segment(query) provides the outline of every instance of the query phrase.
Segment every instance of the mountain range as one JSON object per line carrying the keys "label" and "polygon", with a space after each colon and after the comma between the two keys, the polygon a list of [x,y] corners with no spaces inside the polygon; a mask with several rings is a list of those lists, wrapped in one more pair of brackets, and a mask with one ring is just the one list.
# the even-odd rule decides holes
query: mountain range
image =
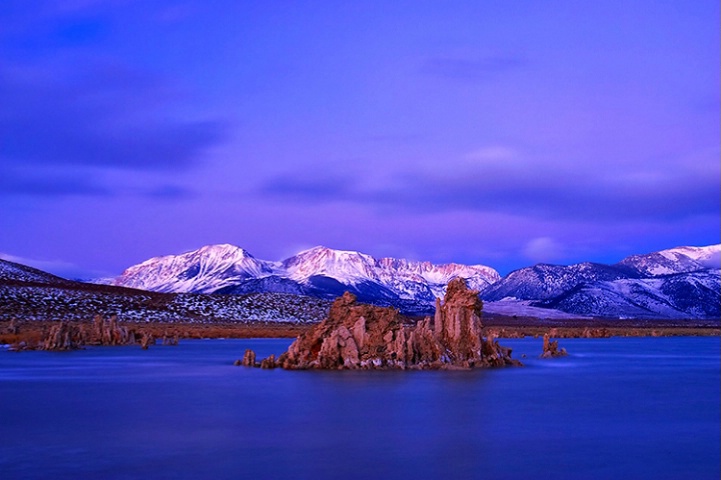
{"label": "mountain range", "polygon": [[564,315],[586,317],[631,318],[718,318],[721,314],[721,268],[721,245],[701,247],[679,247],[652,253],[630,256],[613,265],[586,262],[567,266],[540,264],[514,271],[502,278],[494,268],[482,265],[440,264],[391,258],[376,258],[359,252],[335,250],[319,246],[277,262],[257,259],[244,249],[228,244],[206,246],[190,252],[153,258],[125,270],[119,277],[102,281],[114,285],[159,292],[180,292],[226,294],[269,292],[293,294],[331,299],[349,290],[362,301],[379,305],[393,305],[408,314],[425,314],[433,311],[435,298],[443,296],[446,284],[454,277],[464,277],[471,288],[479,290],[487,311],[524,312],[532,309],[534,315]]}
{"label": "mountain range", "polygon": [[448,281],[457,276],[462,276],[473,289],[482,290],[501,279],[500,275],[492,268],[480,265],[440,264],[385,258],[377,259],[359,252],[335,250],[320,246],[306,250],[279,262],[259,260],[243,249],[229,244],[209,245],[187,253],[152,258],[127,269],[117,278],[103,281],[113,285],[160,292],[180,292],[234,294],[264,292],[287,293],[332,299],[347,291],[354,293],[360,301],[382,305],[393,305],[408,313],[425,313],[433,306],[436,297],[443,297]]}
{"label": "mountain range", "polygon": [[328,313],[331,301],[308,296],[273,293],[257,293],[245,295],[208,295],[189,293],[163,293],[109,285],[87,283],[67,280],[27,266],[0,259],[0,321],[18,320],[31,322],[64,320],[87,321],[99,314],[106,317],[116,315],[122,321],[149,323],[184,323],[205,324],[263,322],[314,323],[321,321]]}

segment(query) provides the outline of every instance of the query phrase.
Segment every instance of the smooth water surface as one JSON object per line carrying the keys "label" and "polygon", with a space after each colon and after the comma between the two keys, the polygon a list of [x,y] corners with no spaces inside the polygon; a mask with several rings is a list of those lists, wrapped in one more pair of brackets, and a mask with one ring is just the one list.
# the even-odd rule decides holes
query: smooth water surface
{"label": "smooth water surface", "polygon": [[318,372],[248,369],[231,365],[248,348],[254,348],[260,357],[284,351],[291,340],[273,339],[184,341],[178,347],[102,347],[73,352],[0,352],[0,478],[127,478],[302,479],[449,478],[607,479],[616,478],[683,479],[718,479],[720,474],[720,345],[718,337],[563,339],[559,343],[571,353],[568,358],[537,360],[541,339],[504,340],[527,367],[453,372]]}

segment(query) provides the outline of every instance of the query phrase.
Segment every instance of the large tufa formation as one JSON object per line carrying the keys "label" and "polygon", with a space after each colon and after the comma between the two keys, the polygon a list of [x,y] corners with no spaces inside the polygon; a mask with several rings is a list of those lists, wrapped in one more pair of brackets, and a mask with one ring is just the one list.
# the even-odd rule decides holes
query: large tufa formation
{"label": "large tufa formation", "polygon": [[[297,339],[277,360],[265,361],[265,368],[276,366],[289,369],[414,369],[467,368],[487,366],[520,365],[518,361],[510,358],[511,350],[501,347],[492,336],[484,340],[481,335],[481,314],[482,304],[478,297],[478,292],[468,289],[463,279],[457,278],[449,283],[444,302],[437,301],[436,315],[432,319],[428,316],[414,327],[405,328],[397,310],[389,307],[379,307],[357,303],[355,296],[347,292],[333,303],[327,318]],[[245,365],[251,362],[239,362]]]}
{"label": "large tufa formation", "polygon": [[354,295],[347,292],[333,303],[326,319],[298,338],[278,360],[278,364],[284,368],[295,369],[316,368],[320,369],[390,367],[401,367],[407,364],[408,356],[408,340],[397,310],[389,307],[378,307],[357,303]]}

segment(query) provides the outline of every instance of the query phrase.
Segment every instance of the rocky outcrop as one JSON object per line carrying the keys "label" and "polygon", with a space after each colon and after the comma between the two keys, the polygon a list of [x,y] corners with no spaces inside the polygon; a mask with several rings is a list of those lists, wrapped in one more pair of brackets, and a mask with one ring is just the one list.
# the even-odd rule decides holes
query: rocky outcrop
{"label": "rocky outcrop", "polygon": [[263,369],[273,369],[277,367],[278,366],[276,362],[275,355],[271,354],[270,356],[262,360],[260,364],[260,368]]}
{"label": "rocky outcrop", "polygon": [[256,355],[254,351],[250,349],[246,349],[244,356],[241,362],[242,367],[243,366],[249,366],[253,367],[256,366]]}
{"label": "rocky outcrop", "polygon": [[397,310],[389,307],[379,307],[358,303],[355,296],[347,292],[333,303],[327,318],[297,339],[284,354],[267,362],[266,367],[279,366],[286,369],[410,369],[466,368],[511,365],[520,365],[519,361],[511,359],[511,350],[500,346],[493,336],[485,339],[481,335],[481,318],[482,304],[476,291],[468,289],[463,279],[457,278],[449,283],[443,304],[438,298],[436,312],[433,318],[427,317],[413,327],[405,327]]}
{"label": "rocky outcrop", "polygon": [[[89,345],[94,346],[108,346],[129,345],[138,343],[138,334],[126,326],[120,325],[115,315],[106,320],[101,315],[96,315],[92,322],[61,322],[51,326],[37,346],[38,349],[55,351],[79,349]],[[145,334],[140,339],[141,346],[145,349],[155,342],[151,335]],[[26,349],[31,348],[27,345]]]}
{"label": "rocky outcrop", "polygon": [[567,356],[567,352],[564,347],[559,349],[558,340],[550,340],[551,336],[551,333],[545,333],[543,339],[543,351],[539,358],[553,358],[558,357]]}
{"label": "rocky outcrop", "polygon": [[96,315],[93,321],[93,329],[88,336],[87,343],[93,345],[103,345],[107,346],[124,345],[132,344],[136,341],[134,332],[131,332],[127,327],[119,325],[115,314],[106,320],[100,315]]}
{"label": "rocky outcrop", "polygon": [[408,344],[404,328],[397,310],[389,307],[378,307],[357,303],[354,295],[347,292],[334,302],[326,319],[297,339],[278,360],[278,364],[284,368],[291,369],[317,368],[321,369],[391,367],[400,367],[406,364],[408,353]]}

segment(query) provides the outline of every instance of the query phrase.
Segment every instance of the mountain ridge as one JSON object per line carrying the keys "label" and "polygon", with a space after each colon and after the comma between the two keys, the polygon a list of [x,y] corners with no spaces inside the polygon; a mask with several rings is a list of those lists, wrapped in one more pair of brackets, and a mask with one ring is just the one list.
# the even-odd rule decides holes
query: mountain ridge
{"label": "mountain ridge", "polygon": [[363,253],[317,246],[277,262],[256,259],[244,249],[226,244],[207,246],[177,255],[155,257],[128,268],[110,283],[116,285],[164,292],[187,293],[248,293],[260,291],[303,294],[325,298],[334,298],[347,290],[357,295],[359,300],[386,305],[402,306],[407,311],[428,311],[437,296],[442,296],[449,280],[461,275],[472,288],[480,290],[500,279],[498,272],[484,265],[440,264],[385,257],[379,259]]}
{"label": "mountain ridge", "polygon": [[[183,254],[155,257],[125,270],[112,284],[159,291],[234,294],[265,292],[290,293],[332,299],[347,290],[358,296],[359,300],[380,305],[391,305],[413,315],[433,311],[435,298],[444,296],[446,284],[454,277],[463,277],[471,288],[481,291],[481,298],[487,302],[523,302],[527,305],[583,316],[616,317],[716,317],[721,307],[714,306],[714,293],[719,291],[719,256],[721,245],[698,247],[683,246],[645,254],[631,255],[612,265],[588,262],[569,265],[539,264],[515,270],[502,278],[493,268],[483,265],[443,264],[394,258],[376,258],[364,253],[316,246],[280,261],[259,260],[242,248],[227,244],[205,246]],[[693,294],[703,299],[702,305],[694,305]]]}

